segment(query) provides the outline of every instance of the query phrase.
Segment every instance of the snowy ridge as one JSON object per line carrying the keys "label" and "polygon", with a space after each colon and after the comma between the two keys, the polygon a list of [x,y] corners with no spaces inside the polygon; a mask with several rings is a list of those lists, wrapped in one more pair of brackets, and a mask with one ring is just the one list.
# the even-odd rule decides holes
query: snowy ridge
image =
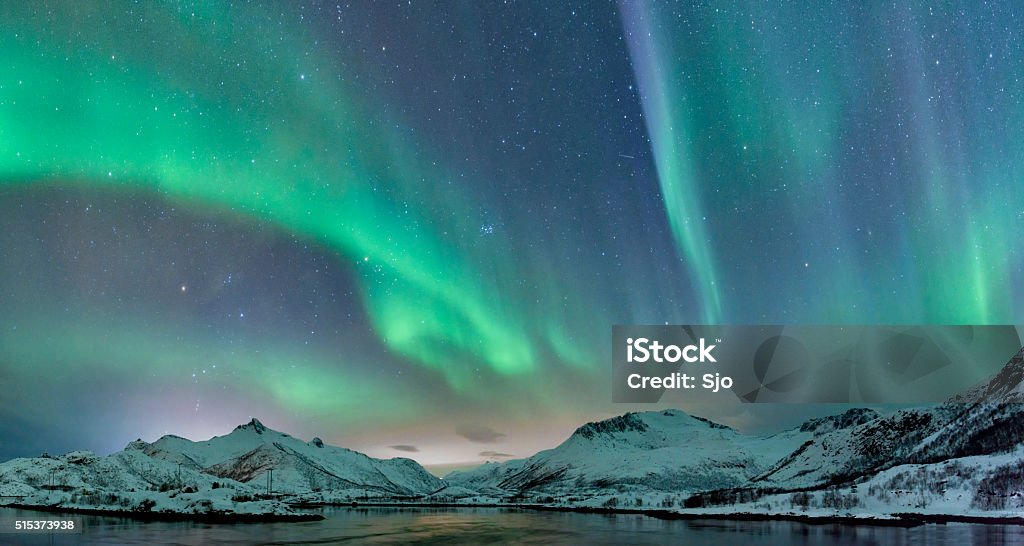
{"label": "snowy ridge", "polygon": [[290,516],[296,513],[280,500],[258,498],[257,492],[245,484],[215,477],[169,462],[152,458],[137,450],[126,450],[104,457],[99,457],[89,452],[76,451],[57,457],[19,458],[0,464],[0,493],[10,503],[18,505],[114,511],[138,514],[255,515]]}
{"label": "snowy ridge", "polygon": [[813,436],[813,431],[795,430],[769,437],[744,435],[726,426],[675,409],[655,412],[631,413],[581,426],[561,445],[528,458],[499,464],[487,464],[469,471],[452,473],[445,479],[450,483],[493,493],[570,495],[595,493],[606,490],[623,488],[640,491],[690,492],[738,486],[745,483]]}
{"label": "snowy ridge", "polygon": [[195,442],[176,436],[165,436],[151,444],[139,441],[129,444],[129,449],[139,449],[151,457],[185,465],[211,475],[243,482],[264,483],[271,469],[274,492],[298,494],[335,490],[365,489],[366,494],[404,496],[428,494],[443,487],[443,483],[412,460],[406,458],[376,459],[348,449],[326,445],[317,438],[307,442],[268,428],[256,418],[224,436],[216,436],[207,441]]}
{"label": "snowy ridge", "polygon": [[876,411],[866,408],[855,408],[840,414],[812,419],[805,422],[798,428],[802,432],[810,432],[816,436],[837,430],[847,429],[851,427],[857,426],[876,419],[881,416]]}

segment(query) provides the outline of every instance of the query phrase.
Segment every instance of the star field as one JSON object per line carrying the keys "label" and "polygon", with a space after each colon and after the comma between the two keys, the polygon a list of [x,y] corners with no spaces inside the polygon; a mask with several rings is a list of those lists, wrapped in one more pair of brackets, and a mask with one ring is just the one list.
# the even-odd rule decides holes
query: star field
{"label": "star field", "polygon": [[446,463],[475,457],[481,448],[454,432],[470,421],[500,430],[503,451],[549,447],[547,438],[524,430],[542,420],[554,438],[581,421],[626,410],[610,404],[608,341],[613,324],[716,323],[1012,323],[1020,320],[1023,253],[1013,237],[1024,229],[1024,200],[1017,195],[1024,166],[1021,10],[1007,1],[964,6],[710,3],[411,3],[35,3],[0,6],[6,30],[0,42],[0,378],[0,410],[0,457],[82,447],[108,452],[141,434],[217,435],[254,415],[277,428],[392,457],[389,446],[417,447],[420,459]]}

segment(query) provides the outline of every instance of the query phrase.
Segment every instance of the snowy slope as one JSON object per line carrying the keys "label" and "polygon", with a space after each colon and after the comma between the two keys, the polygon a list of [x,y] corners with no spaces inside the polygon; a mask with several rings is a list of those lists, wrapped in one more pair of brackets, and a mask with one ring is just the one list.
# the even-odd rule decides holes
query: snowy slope
{"label": "snowy slope", "polygon": [[359,490],[369,495],[422,495],[431,493],[443,487],[443,483],[415,462],[407,458],[375,459],[354,451],[325,444],[317,438],[307,442],[268,428],[254,419],[224,436],[217,436],[205,441],[195,442],[176,436],[165,436],[150,444],[142,441],[131,442],[127,449],[140,451],[148,456],[219,477],[228,478],[265,489],[268,473],[272,470],[273,492],[296,494],[324,491]]}
{"label": "snowy slope", "polygon": [[180,514],[264,514],[288,515],[295,514],[287,505],[277,500],[256,499],[255,491],[247,485],[194,471],[163,460],[152,458],[137,450],[126,450],[104,457],[98,457],[90,452],[76,451],[57,457],[18,458],[0,464],[0,493],[6,502],[22,505],[94,509],[128,512],[164,512]]}
{"label": "snowy slope", "polygon": [[853,482],[806,491],[749,496],[741,502],[686,506],[674,510],[684,513],[793,515],[815,517],[889,518],[898,516],[921,520],[920,516],[940,516],[988,518],[1020,518],[1024,507],[1024,447],[1005,453],[949,459],[938,463],[897,465]]}
{"label": "snowy slope", "polygon": [[847,429],[835,430],[811,439],[751,481],[755,485],[765,487],[794,488],[807,487],[854,478],[908,460],[920,444],[952,416],[940,408],[901,410]]}

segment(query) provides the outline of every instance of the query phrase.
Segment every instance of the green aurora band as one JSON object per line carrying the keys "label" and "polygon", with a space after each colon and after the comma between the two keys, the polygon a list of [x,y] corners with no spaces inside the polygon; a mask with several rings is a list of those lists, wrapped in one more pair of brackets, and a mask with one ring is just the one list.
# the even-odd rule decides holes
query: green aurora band
{"label": "green aurora band", "polygon": [[[134,20],[123,18],[114,26],[97,27],[57,16],[46,21],[45,32],[16,6],[6,6],[3,15],[8,30],[0,43],[6,76],[0,94],[0,172],[4,184],[30,184],[58,180],[98,186],[147,188],[179,201],[239,211],[326,244],[361,264],[364,297],[379,336],[395,351],[444,372],[454,387],[462,386],[467,371],[456,364],[471,354],[501,374],[515,374],[535,370],[538,351],[522,326],[525,312],[509,299],[495,296],[498,287],[472,265],[479,257],[467,257],[437,234],[448,226],[437,219],[416,218],[416,207],[398,209],[392,203],[414,199],[408,185],[425,180],[440,183],[446,174],[431,167],[397,135],[377,128],[358,116],[358,107],[341,86],[314,86],[304,76],[275,58],[304,58],[292,44],[275,44],[281,51],[241,50],[216,22],[231,17],[233,34],[262,36],[267,30],[226,6],[195,15],[156,8],[142,8],[147,33],[158,29],[159,39],[124,48],[125,38],[141,34]],[[61,49],[47,34],[74,35],[89,48]],[[552,327],[547,338],[553,349],[572,346]],[[210,60],[204,50],[228,48],[220,60]],[[260,97],[258,88],[273,85],[284,92]],[[103,7],[89,13],[78,13],[81,18],[102,17]],[[317,78],[316,59],[310,59],[309,79]],[[267,59],[257,67],[239,62],[251,58]]]}
{"label": "green aurora band", "polygon": [[642,100],[642,104],[665,206],[676,241],[696,282],[703,309],[702,318],[705,324],[718,324],[722,316],[722,306],[710,241],[705,225],[707,217],[701,210],[700,179],[695,167],[694,152],[690,143],[696,130],[689,125],[689,119],[681,109],[686,107],[680,98],[679,82],[670,76],[673,67],[670,59],[663,54],[665,47],[657,43],[667,38],[657,34],[651,27],[645,13],[635,8],[635,4],[624,1],[621,5],[631,56],[634,60],[635,74]]}

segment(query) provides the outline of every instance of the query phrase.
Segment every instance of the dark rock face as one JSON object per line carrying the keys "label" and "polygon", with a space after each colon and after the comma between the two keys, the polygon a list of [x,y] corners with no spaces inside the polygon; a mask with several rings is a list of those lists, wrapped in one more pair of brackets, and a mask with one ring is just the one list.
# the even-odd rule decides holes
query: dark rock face
{"label": "dark rock face", "polygon": [[267,431],[267,427],[261,423],[258,419],[252,418],[249,422],[243,425],[239,425],[235,430],[243,429],[252,429],[256,434],[262,434]]}
{"label": "dark rock face", "polygon": [[800,426],[800,432],[809,432],[816,435],[835,430],[845,429],[863,424],[878,418],[880,415],[876,411],[866,408],[854,408],[841,414],[808,420]]}
{"label": "dark rock face", "polygon": [[628,413],[623,415],[602,421],[588,423],[578,428],[573,434],[592,440],[595,436],[612,433],[632,431],[643,432],[647,431],[648,427],[635,413]]}

